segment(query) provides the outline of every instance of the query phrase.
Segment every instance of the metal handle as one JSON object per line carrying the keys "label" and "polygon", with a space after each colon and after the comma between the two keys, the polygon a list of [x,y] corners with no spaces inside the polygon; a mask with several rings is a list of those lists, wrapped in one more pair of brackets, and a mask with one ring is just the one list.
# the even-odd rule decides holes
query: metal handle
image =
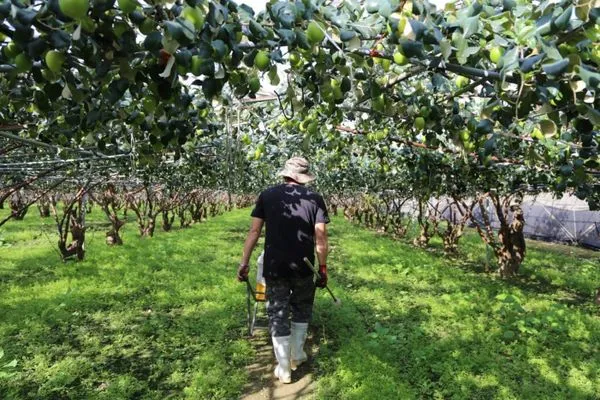
{"label": "metal handle", "polygon": [[[307,257],[302,258],[304,261],[313,273],[316,278],[321,279],[320,275],[316,270],[313,265]],[[325,289],[328,291],[335,303],[338,303],[338,299],[337,299],[329,288],[328,285],[325,285]]]}

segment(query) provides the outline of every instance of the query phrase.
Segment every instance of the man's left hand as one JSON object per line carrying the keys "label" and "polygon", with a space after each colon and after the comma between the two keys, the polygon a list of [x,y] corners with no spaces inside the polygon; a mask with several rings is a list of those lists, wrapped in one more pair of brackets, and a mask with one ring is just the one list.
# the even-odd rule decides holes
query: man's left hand
{"label": "man's left hand", "polygon": [[237,277],[238,281],[243,282],[248,280],[249,269],[249,265],[245,264],[240,264],[238,268],[237,275]]}

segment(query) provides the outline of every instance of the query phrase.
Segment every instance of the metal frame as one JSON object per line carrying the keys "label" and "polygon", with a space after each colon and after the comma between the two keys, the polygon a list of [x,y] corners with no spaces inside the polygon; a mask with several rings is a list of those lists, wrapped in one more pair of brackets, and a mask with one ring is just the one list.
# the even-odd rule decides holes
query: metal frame
{"label": "metal frame", "polygon": [[[257,293],[252,287],[249,281],[250,280],[246,280],[247,296],[247,311],[248,331],[248,335],[252,336],[255,328],[259,328],[255,325],[259,302],[260,303],[267,301],[263,298],[257,298]],[[260,328],[267,328],[265,327],[260,325]],[[255,302],[252,305],[252,299]],[[265,294],[259,292],[258,294]]]}

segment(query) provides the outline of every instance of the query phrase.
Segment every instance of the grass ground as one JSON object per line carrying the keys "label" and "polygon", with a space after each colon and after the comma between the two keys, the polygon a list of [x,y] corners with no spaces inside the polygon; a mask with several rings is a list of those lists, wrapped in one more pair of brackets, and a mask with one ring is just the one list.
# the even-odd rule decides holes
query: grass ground
{"label": "grass ground", "polygon": [[[484,272],[485,249],[473,234],[465,238],[459,258],[444,257],[435,241],[431,250],[418,250],[335,218],[330,227],[332,252],[330,262],[331,287],[342,300],[342,307],[334,307],[323,291],[317,294],[313,332],[320,345],[313,364],[320,399],[407,399],[412,398],[467,399],[600,399],[600,311],[591,301],[592,291],[600,285],[600,264],[596,252],[569,253],[569,247],[530,245],[522,276],[510,282],[500,281],[495,275]],[[233,277],[248,223],[248,210],[235,211],[184,230],[158,234],[154,239],[138,239],[133,223],[125,226],[123,247],[107,247],[102,230],[88,232],[87,256],[83,262],[63,264],[52,246],[55,240],[50,219],[42,227],[33,210],[24,221],[12,221],[0,229],[0,345],[5,351],[0,366],[13,359],[19,360],[13,376],[0,378],[0,399],[180,399],[238,399],[249,376],[244,367],[254,361],[254,349],[245,337],[245,290]],[[93,213],[91,221],[101,221],[103,216]]]}

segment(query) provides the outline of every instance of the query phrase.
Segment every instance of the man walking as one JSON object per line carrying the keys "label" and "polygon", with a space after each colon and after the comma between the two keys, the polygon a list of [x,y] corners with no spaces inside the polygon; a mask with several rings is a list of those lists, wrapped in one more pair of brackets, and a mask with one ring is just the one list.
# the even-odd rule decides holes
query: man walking
{"label": "man walking", "polygon": [[[285,183],[269,188],[261,193],[251,214],[252,218],[251,227],[245,242],[242,258],[238,270],[238,280],[243,281],[248,279],[250,256],[261,234],[263,224],[266,225],[263,272],[266,282],[267,310],[274,351],[278,364],[274,372],[282,383],[291,383],[291,371],[306,360],[307,356],[303,348],[312,311],[315,289],[313,274],[303,260],[306,256],[314,265],[314,251],[316,246],[320,278],[316,283],[316,287],[325,287],[327,282],[326,264],[328,249],[326,224],[330,222],[323,197],[304,186],[316,178],[310,173],[308,161],[301,157],[293,157],[287,161],[284,168],[277,174],[285,179]],[[291,311],[291,325],[288,319]]]}

